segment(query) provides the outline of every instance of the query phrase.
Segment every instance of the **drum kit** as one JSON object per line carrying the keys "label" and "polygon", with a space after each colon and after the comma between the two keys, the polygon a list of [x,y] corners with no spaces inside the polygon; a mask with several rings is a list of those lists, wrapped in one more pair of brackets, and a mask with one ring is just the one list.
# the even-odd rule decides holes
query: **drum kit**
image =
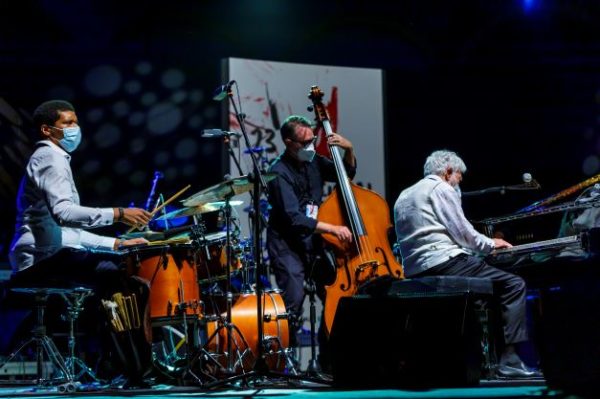
{"label": "drum kit", "polygon": [[[232,201],[232,196],[253,190],[253,183],[245,176],[230,179],[201,191],[181,201],[184,207],[165,214],[156,219],[166,221],[185,216],[192,216],[195,222],[184,231],[167,239],[152,241],[147,245],[131,247],[125,254],[128,273],[148,281],[150,285],[149,309],[153,330],[153,358],[158,369],[173,378],[192,378],[201,384],[218,382],[222,378],[241,376],[252,371],[256,362],[262,359],[272,371],[297,374],[290,356],[288,317],[282,297],[278,291],[269,289],[258,293],[253,283],[259,279],[253,265],[253,259],[262,254],[254,254],[251,240],[240,239],[239,232],[232,233],[231,207],[241,205],[242,201]],[[222,212],[225,222],[225,231],[207,233],[201,216],[210,212]],[[272,174],[265,174],[264,178],[268,181],[276,177]],[[127,234],[123,237],[141,236],[138,232]],[[240,284],[234,284],[234,279],[242,279]],[[263,311],[258,315],[257,308]]]}

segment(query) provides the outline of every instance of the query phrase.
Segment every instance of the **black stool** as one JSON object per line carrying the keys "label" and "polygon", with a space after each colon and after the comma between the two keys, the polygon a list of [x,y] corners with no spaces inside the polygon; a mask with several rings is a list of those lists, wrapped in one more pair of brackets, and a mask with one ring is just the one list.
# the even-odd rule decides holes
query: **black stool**
{"label": "black stool", "polygon": [[406,298],[414,297],[460,295],[466,295],[481,303],[476,310],[482,330],[482,350],[483,358],[482,371],[485,378],[491,379],[495,378],[495,372],[497,365],[496,346],[493,332],[492,309],[486,304],[493,295],[493,284],[491,280],[486,278],[455,276],[425,276],[393,282],[387,295]]}
{"label": "black stool", "polygon": [[[10,288],[13,293],[30,295],[34,296],[35,318],[35,324],[32,330],[32,337],[25,342],[14,352],[9,357],[4,364],[0,365],[0,368],[10,362],[26,348],[35,343],[37,370],[35,383],[38,387],[57,386],[60,392],[74,392],[80,384],[77,379],[86,373],[96,380],[93,374],[80,359],[76,358],[74,354],[75,343],[74,324],[83,307],[83,300],[93,293],[91,289],[81,287],[70,288],[28,287]],[[68,344],[69,356],[66,361],[60,353],[51,338],[47,335],[44,320],[45,309],[50,295],[59,295],[67,302],[67,319],[70,325]],[[61,374],[53,378],[44,372],[44,354],[51,363],[53,371],[57,371]],[[81,370],[75,378],[75,365],[79,366]]]}
{"label": "black stool", "polygon": [[[337,309],[330,336],[332,355],[332,373],[336,386],[363,387],[399,386],[419,388],[445,386],[470,386],[479,384],[483,369],[494,369],[491,329],[481,324],[482,314],[478,312],[480,302],[490,299],[494,290],[490,279],[451,276],[430,276],[403,280],[380,279],[361,289],[357,295],[341,298]],[[483,320],[487,324],[487,312],[483,312]]]}
{"label": "black stool", "polygon": [[[71,289],[60,289],[58,294],[61,296],[67,305],[67,311],[66,318],[69,323],[68,350],[68,356],[65,362],[72,377],[75,381],[80,381],[83,376],[86,375],[95,381],[99,381],[94,372],[80,359],[75,354],[75,346],[76,342],[74,325],[80,314],[83,309],[83,303],[85,299],[93,294],[93,290],[89,288],[79,287]],[[76,365],[79,369],[76,374]]]}

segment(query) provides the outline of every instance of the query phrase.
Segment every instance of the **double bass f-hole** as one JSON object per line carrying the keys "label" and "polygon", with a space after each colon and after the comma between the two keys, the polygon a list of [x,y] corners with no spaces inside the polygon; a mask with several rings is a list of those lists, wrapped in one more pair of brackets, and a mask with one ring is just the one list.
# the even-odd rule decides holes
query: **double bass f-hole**
{"label": "double bass f-hole", "polygon": [[[357,292],[359,286],[375,278],[385,275],[401,280],[404,276],[402,267],[397,261],[391,249],[386,232],[392,227],[389,208],[385,200],[375,192],[352,183],[347,175],[339,148],[329,144],[329,148],[336,172],[337,186],[321,205],[318,216],[319,221],[336,225],[347,225],[353,234],[352,246],[340,241],[333,234],[323,234],[324,241],[333,250],[336,266],[336,280],[326,288],[327,293],[324,308],[324,316],[327,332],[330,332],[340,298],[353,295]],[[327,111],[322,101],[323,93],[318,86],[311,86],[309,97],[312,101],[317,122],[322,125],[327,137],[334,135]]]}

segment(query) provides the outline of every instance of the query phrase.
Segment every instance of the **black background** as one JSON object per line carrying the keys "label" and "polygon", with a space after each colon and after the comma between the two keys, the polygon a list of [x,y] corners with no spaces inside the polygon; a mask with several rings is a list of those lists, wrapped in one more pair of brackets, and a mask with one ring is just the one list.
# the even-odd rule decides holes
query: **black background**
{"label": "black background", "polygon": [[[84,133],[84,142],[71,161],[83,204],[100,206],[143,205],[150,186],[156,153],[175,146],[196,143],[196,152],[167,162],[172,172],[161,182],[164,193],[174,193],[190,182],[198,190],[223,179],[221,144],[199,139],[201,129],[220,126],[222,108],[209,99],[214,88],[221,83],[220,61],[228,56],[276,61],[379,68],[385,69],[387,199],[391,207],[399,191],[420,178],[425,157],[434,149],[447,148],[459,152],[469,169],[462,186],[464,191],[499,185],[518,184],[526,171],[542,184],[542,190],[464,199],[467,216],[474,219],[508,213],[559,191],[598,173],[600,80],[600,3],[593,1],[522,0],[400,1],[189,1],[28,1],[0,2],[0,98],[20,115],[18,120],[0,114],[0,180],[2,259],[13,233],[14,203],[18,181],[33,140],[18,133],[31,134],[30,114],[40,102],[59,96],[75,103]],[[157,99],[168,99],[172,93],[160,84],[162,72],[175,68],[183,75],[188,98],[180,104],[181,122],[165,135],[150,134],[148,124],[133,126],[125,123],[132,112],[148,110],[137,94],[117,90],[109,95],[91,95],[85,85],[89,71],[106,64],[120,72],[124,83],[135,78],[145,92],[152,92]],[[93,137],[104,121],[120,127],[121,133],[108,145],[102,145],[103,136]],[[139,63],[153,66],[149,74],[139,75]],[[117,162],[125,162],[127,173],[114,173]],[[132,142],[144,142],[143,150],[131,152]],[[358,163],[370,161],[357,147]],[[128,104],[120,114],[113,111],[119,102]],[[89,115],[89,110],[102,110],[98,119]],[[191,91],[196,93],[195,101],[189,100]]]}

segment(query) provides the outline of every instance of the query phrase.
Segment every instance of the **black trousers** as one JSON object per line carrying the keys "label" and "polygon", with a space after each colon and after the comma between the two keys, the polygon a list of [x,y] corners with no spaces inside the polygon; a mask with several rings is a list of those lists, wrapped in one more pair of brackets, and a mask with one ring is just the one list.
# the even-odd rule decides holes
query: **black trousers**
{"label": "black trousers", "polygon": [[115,291],[121,290],[125,285],[125,272],[119,265],[121,259],[116,255],[69,248],[65,248],[50,257],[41,261],[30,267],[16,273],[11,277],[10,284],[21,286],[75,287],[80,285],[94,289],[98,296],[103,297]]}
{"label": "black trousers", "polygon": [[437,275],[448,275],[487,278],[492,280],[494,288],[494,295],[500,304],[503,320],[503,327],[505,344],[513,344],[528,340],[526,324],[526,284],[522,278],[489,265],[482,258],[462,254],[419,274],[410,277],[419,277]]}
{"label": "black trousers", "polygon": [[302,307],[305,296],[304,280],[311,279],[317,284],[317,296],[323,301],[325,293],[324,286],[329,278],[335,274],[326,263],[321,242],[317,237],[307,237],[301,242],[292,243],[268,229],[267,240],[267,247],[271,269],[275,276],[277,285],[281,289],[287,312],[294,318],[302,316]]}
{"label": "black trousers", "polygon": [[[282,295],[289,317],[290,345],[296,346],[296,331],[302,326],[303,303],[306,296],[304,281],[311,279],[315,284],[317,297],[324,303],[325,299],[325,285],[330,284],[335,276],[335,270],[328,260],[323,251],[319,241],[311,237],[311,242],[306,242],[305,252],[289,246],[285,240],[273,234],[268,234],[268,251],[271,268],[275,276],[277,285],[282,291]],[[320,360],[323,367],[327,360],[327,336],[323,321],[319,327],[318,333]]]}

